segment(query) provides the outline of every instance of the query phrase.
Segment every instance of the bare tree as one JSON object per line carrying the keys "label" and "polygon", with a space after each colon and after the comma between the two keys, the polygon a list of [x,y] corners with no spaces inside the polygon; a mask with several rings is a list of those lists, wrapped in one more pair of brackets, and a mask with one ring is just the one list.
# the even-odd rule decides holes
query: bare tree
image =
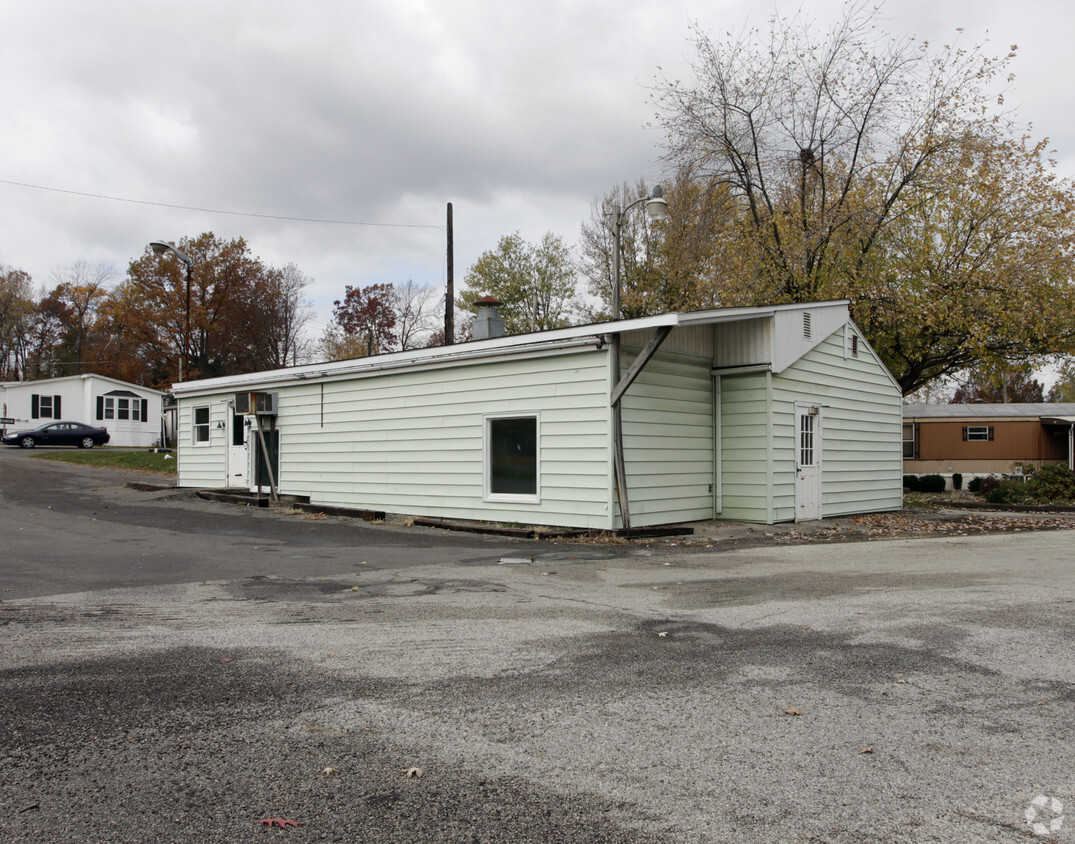
{"label": "bare tree", "polygon": [[431,335],[439,329],[443,331],[442,327],[444,300],[440,289],[435,286],[420,286],[411,279],[406,282],[393,285],[393,305],[396,317],[395,329],[399,347],[404,350],[419,348],[426,346]]}
{"label": "bare tree", "polygon": [[253,307],[258,316],[248,324],[253,334],[251,341],[257,350],[257,357],[262,367],[275,368],[296,364],[310,355],[309,342],[305,335],[305,328],[312,316],[311,306],[302,296],[312,281],[294,263],[280,268],[270,268],[251,292],[254,299]]}
{"label": "bare tree", "polygon": [[767,286],[767,297],[806,301],[828,292],[828,282],[860,272],[886,225],[901,209],[900,200],[908,190],[921,183],[933,160],[971,135],[995,134],[1004,122],[1001,115],[982,113],[988,102],[987,88],[1015,54],[989,59],[978,46],[967,49],[949,45],[936,52],[923,42],[880,35],[873,2],[851,1],[837,24],[822,37],[804,17],[774,18],[768,33],[753,31],[745,38],[716,43],[694,26],[694,82],[667,81],[656,94],[668,135],[669,159],[689,164],[700,175],[729,187],[740,202],[756,248],[758,283]]}
{"label": "bare tree", "polygon": [[67,332],[72,356],[71,371],[64,374],[81,374],[87,366],[98,362],[87,360],[87,335],[95,326],[97,309],[110,294],[109,284],[118,274],[110,263],[93,263],[80,259],[63,269],[54,271],[53,278],[57,285],[54,294],[66,307],[70,320]]}

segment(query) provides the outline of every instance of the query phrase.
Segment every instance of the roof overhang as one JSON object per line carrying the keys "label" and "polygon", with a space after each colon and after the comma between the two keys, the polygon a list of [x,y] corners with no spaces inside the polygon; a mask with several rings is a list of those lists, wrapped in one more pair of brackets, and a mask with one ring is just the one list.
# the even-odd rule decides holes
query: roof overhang
{"label": "roof overhang", "polygon": [[781,311],[814,309],[826,307],[848,307],[850,300],[840,300],[755,307],[738,307],[662,314],[468,342],[460,344],[390,353],[370,357],[303,365],[242,375],[228,376],[174,384],[171,391],[177,396],[194,395],[236,388],[248,388],[293,383],[297,380],[330,380],[340,377],[359,377],[391,370],[420,368],[464,361],[529,354],[555,353],[565,349],[602,346],[610,335],[628,332],[723,323],[770,317]]}

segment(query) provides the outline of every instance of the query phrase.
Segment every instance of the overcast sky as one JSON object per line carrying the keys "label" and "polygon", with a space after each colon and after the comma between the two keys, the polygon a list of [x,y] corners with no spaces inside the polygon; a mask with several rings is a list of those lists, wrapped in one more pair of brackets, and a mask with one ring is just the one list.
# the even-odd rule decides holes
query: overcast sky
{"label": "overcast sky", "polygon": [[[774,9],[792,13],[800,6],[824,27],[839,14],[838,1],[658,0],[384,0],[184,0],[180,3],[149,0],[0,0],[0,114],[0,264],[25,270],[40,284],[51,286],[53,273],[79,259],[113,264],[120,276],[151,239],[173,240],[211,230],[223,238],[245,236],[254,254],[275,266],[293,262],[316,281],[307,292],[322,324],[346,286],[405,281],[442,285],[445,277],[445,204],[454,203],[456,285],[479,255],[515,229],[532,242],[550,230],[573,244],[593,200],[621,182],[660,174],[660,141],[648,92],[658,73],[680,77],[691,54],[687,27],[692,20],[713,34],[764,24]],[[1069,51],[1075,28],[1075,4],[1068,0],[887,0],[881,13],[891,33],[946,41],[958,35],[967,45],[988,37],[994,54],[1020,45],[1006,102],[1056,149],[1062,174],[1075,177],[1075,98]],[[376,225],[302,222],[273,216]],[[208,212],[248,212],[262,217]]]}

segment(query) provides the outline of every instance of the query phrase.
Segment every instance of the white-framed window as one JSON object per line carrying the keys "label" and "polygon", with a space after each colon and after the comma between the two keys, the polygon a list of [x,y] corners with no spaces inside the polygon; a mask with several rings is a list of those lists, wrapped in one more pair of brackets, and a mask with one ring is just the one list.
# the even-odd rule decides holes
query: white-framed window
{"label": "white-framed window", "polygon": [[195,446],[208,446],[210,443],[210,407],[206,405],[194,407],[192,413],[192,441]]}
{"label": "white-framed window", "polygon": [[100,408],[101,418],[105,420],[149,421],[142,416],[148,417],[148,409],[143,414],[143,404],[144,400],[137,398],[106,396],[102,398]]}
{"label": "white-framed window", "polygon": [[984,425],[968,425],[963,428],[963,439],[966,441],[989,441],[993,439],[993,427]]}
{"label": "white-framed window", "polygon": [[916,425],[913,423],[903,423],[903,455],[904,459],[914,459],[916,456]]}
{"label": "white-framed window", "polygon": [[31,394],[31,418],[57,419],[61,418],[61,397],[58,395]]}
{"label": "white-framed window", "polygon": [[494,501],[538,503],[540,499],[540,428],[538,413],[492,414],[484,417],[484,452],[485,500]]}
{"label": "white-framed window", "polygon": [[800,416],[799,435],[799,468],[807,468],[815,466],[815,440],[816,416],[811,413],[804,413]]}

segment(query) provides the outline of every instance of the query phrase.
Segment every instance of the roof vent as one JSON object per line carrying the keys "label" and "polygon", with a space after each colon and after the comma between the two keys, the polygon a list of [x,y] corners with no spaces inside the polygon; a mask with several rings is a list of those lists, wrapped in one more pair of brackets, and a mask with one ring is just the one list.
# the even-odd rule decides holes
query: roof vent
{"label": "roof vent", "polygon": [[803,312],[803,336],[806,340],[811,338],[811,312]]}
{"label": "roof vent", "polygon": [[477,313],[472,325],[472,336],[474,340],[490,339],[505,336],[504,323],[498,310],[503,303],[491,296],[486,296],[476,301]]}

